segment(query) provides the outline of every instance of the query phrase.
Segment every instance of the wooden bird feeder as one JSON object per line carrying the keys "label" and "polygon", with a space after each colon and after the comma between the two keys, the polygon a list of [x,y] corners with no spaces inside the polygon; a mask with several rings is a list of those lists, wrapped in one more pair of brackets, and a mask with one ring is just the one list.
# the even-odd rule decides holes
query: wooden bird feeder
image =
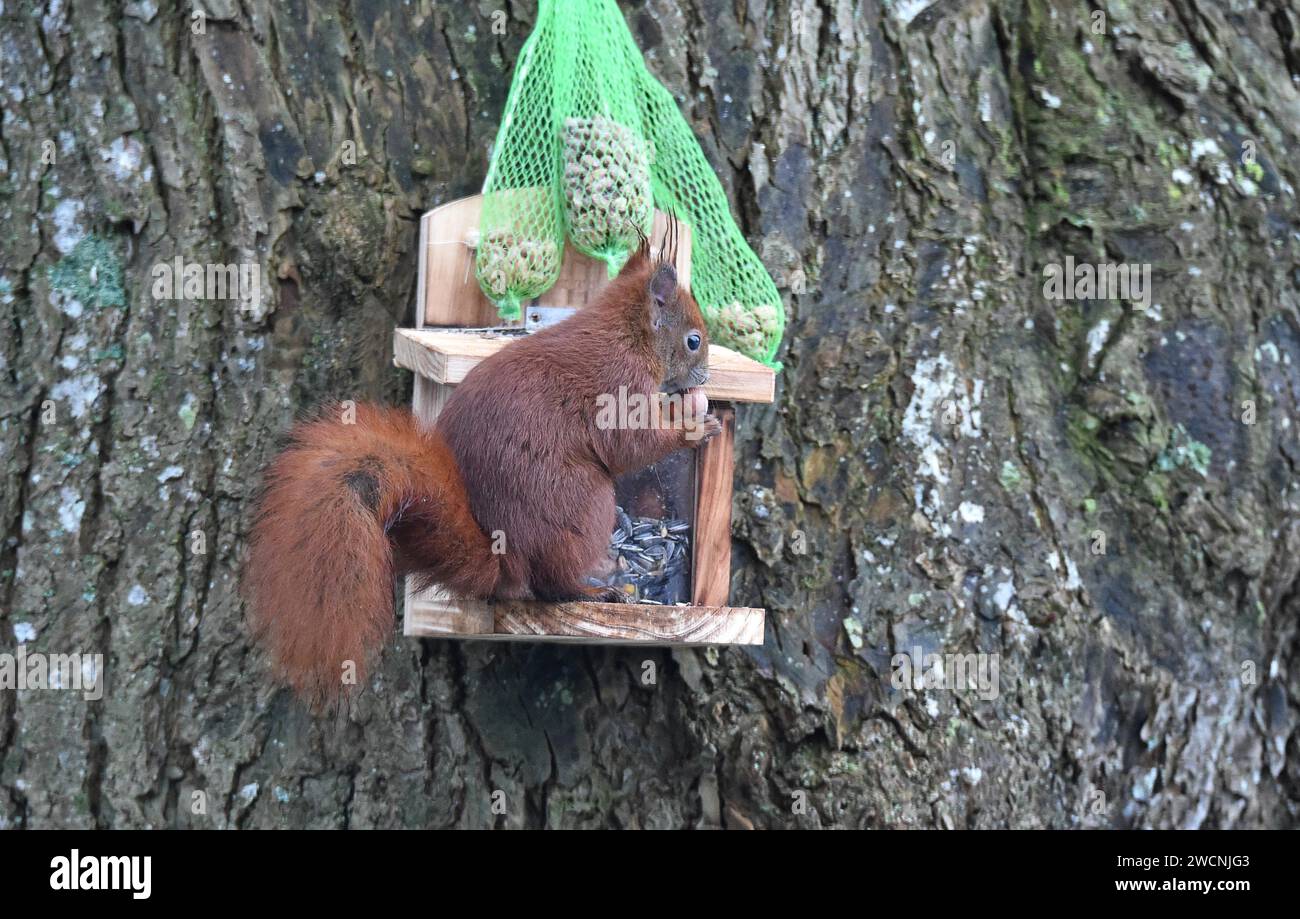
{"label": "wooden bird feeder", "polygon": [[[724,430],[697,450],[680,450],[648,469],[621,477],[615,484],[620,516],[612,536],[609,582],[634,593],[658,591],[657,602],[601,603],[597,602],[455,601],[438,588],[416,592],[409,578],[405,590],[404,632],[406,636],[615,644],[683,645],[762,644],[765,610],[728,606],[735,402],[773,402],[776,377],[770,368],[728,349],[710,345],[710,379],[703,389]],[[478,233],[482,196],[451,202],[424,215],[421,222],[416,329],[395,329],[394,362],[415,372],[413,410],[420,419],[431,426],[457,383],[480,361],[533,328],[544,326],[586,306],[608,280],[606,264],[585,256],[566,243],[559,280],[546,294],[523,305],[521,321],[502,323],[493,304],[482,294],[474,272],[474,242]],[[679,223],[676,268],[683,287],[690,284],[690,229]],[[653,253],[662,245],[671,218],[657,211],[650,240]]]}

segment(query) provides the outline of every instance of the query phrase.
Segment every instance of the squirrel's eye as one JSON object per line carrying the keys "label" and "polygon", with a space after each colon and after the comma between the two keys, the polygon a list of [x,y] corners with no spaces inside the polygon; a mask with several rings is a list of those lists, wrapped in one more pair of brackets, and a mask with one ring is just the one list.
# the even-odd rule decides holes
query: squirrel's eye
{"label": "squirrel's eye", "polygon": [[702,340],[700,334],[695,331],[691,331],[686,337],[685,342],[688,349],[693,352],[698,350],[700,348]]}

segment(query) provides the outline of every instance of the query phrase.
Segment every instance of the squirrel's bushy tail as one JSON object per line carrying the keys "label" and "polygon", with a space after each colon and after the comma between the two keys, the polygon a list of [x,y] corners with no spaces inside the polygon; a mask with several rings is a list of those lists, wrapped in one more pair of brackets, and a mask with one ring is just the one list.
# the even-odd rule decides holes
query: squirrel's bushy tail
{"label": "squirrel's bushy tail", "polygon": [[499,577],[499,559],[471,514],[465,488],[451,452],[439,434],[422,430],[410,412],[360,404],[353,407],[327,406],[313,419],[295,426],[288,446],[267,470],[253,529],[245,579],[253,632],[267,647],[278,675],[306,699],[317,705],[335,700],[350,683],[362,681],[368,660],[393,630],[393,575],[410,572],[465,596],[490,596]]}

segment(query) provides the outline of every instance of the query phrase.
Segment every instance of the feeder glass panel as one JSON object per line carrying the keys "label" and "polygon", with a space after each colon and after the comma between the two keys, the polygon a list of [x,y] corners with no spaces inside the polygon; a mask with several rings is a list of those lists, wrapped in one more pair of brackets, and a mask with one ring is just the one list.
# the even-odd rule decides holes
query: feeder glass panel
{"label": "feeder glass panel", "polygon": [[692,537],[694,522],[696,451],[687,449],[675,452],[652,466],[620,477],[616,482],[616,518],[609,549],[609,569],[594,580],[598,584],[608,584],[623,589],[633,601],[665,604],[690,603],[692,590]]}

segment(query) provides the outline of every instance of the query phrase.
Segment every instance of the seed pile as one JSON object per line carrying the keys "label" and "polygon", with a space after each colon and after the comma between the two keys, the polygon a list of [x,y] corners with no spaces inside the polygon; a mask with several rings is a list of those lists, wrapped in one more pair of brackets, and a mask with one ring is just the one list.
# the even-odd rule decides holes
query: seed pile
{"label": "seed pile", "polygon": [[591,253],[632,250],[638,242],[636,228],[649,229],[652,210],[652,198],[647,147],[630,129],[607,118],[598,116],[591,118],[567,118],[564,123],[564,188],[570,239],[579,249]]}
{"label": "seed pile", "polygon": [[479,242],[476,257],[476,271],[486,290],[493,298],[503,298],[512,293],[521,296],[536,296],[545,290],[558,276],[560,264],[560,248],[553,239],[527,239],[507,230],[496,230],[487,233]]}
{"label": "seed pile", "polygon": [[612,578],[626,590],[631,587],[630,596],[638,602],[669,604],[677,602],[676,582],[685,571],[689,546],[689,524],[683,520],[646,517],[630,517],[621,507],[616,512],[616,525],[610,540],[609,553],[618,568]]}
{"label": "seed pile", "polygon": [[767,352],[767,343],[777,337],[779,318],[777,308],[769,304],[761,304],[751,309],[738,302],[732,302],[720,310],[715,324],[710,328],[711,334],[716,343],[744,354],[753,355]]}

